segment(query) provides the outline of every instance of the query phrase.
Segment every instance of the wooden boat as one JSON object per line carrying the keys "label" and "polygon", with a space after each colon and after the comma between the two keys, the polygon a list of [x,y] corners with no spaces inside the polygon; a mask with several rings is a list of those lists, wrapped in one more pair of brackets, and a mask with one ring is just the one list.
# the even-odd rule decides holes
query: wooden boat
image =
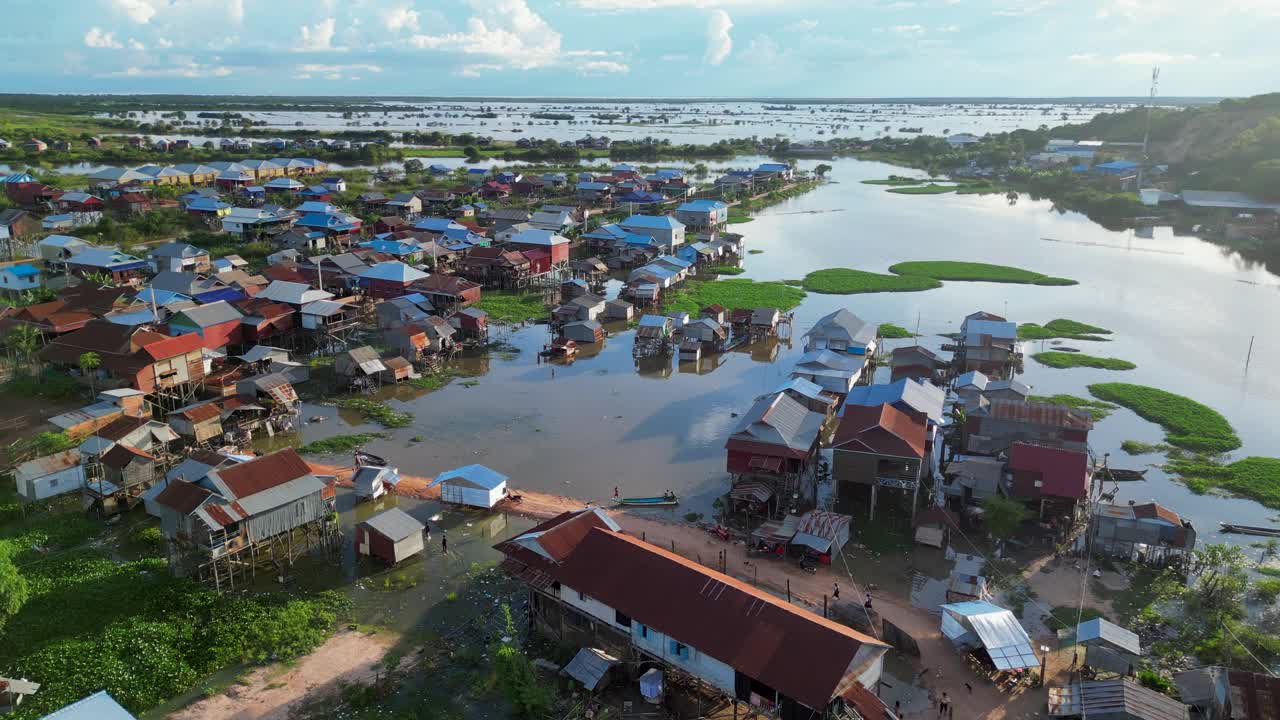
{"label": "wooden boat", "polygon": [[678,498],[673,494],[666,494],[662,496],[620,498],[615,501],[619,505],[642,506],[673,506],[678,505]]}
{"label": "wooden boat", "polygon": [[355,460],[357,466],[365,466],[384,467],[388,466],[388,461],[379,456],[360,450],[356,450],[354,454]]}
{"label": "wooden boat", "polygon": [[1106,468],[1109,474],[1111,479],[1118,482],[1131,481],[1138,481],[1145,480],[1145,475],[1148,469],[1135,470],[1112,468]]}
{"label": "wooden boat", "polygon": [[1240,525],[1224,522],[1220,522],[1219,524],[1223,532],[1269,537],[1280,537],[1280,528],[1274,528],[1254,526]]}

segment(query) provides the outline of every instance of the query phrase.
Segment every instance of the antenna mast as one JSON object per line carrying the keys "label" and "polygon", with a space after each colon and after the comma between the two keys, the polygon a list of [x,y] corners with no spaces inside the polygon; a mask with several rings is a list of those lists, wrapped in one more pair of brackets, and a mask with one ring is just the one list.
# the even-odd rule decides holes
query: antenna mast
{"label": "antenna mast", "polygon": [[1151,124],[1152,111],[1157,94],[1160,71],[1160,67],[1154,67],[1152,71],[1152,78],[1148,102],[1146,106],[1146,118],[1143,143],[1142,144],[1142,155],[1141,162],[1139,166],[1138,185],[1138,190],[1142,189],[1145,166],[1149,160],[1148,149]]}

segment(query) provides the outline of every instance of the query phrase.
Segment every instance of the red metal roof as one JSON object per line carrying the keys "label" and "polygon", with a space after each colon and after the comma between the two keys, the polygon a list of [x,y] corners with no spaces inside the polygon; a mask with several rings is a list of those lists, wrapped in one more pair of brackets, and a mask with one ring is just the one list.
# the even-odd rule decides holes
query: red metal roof
{"label": "red metal roof", "polygon": [[180,414],[192,423],[198,423],[203,422],[220,417],[221,411],[216,401],[182,410]]}
{"label": "red metal roof", "polygon": [[1132,506],[1132,510],[1136,518],[1149,519],[1158,518],[1172,524],[1176,527],[1182,526],[1182,521],[1180,517],[1177,513],[1154,502]]}
{"label": "red metal roof", "polygon": [[129,416],[120,416],[95,431],[93,435],[113,442],[117,442],[148,423],[148,419]]}
{"label": "red metal roof", "polygon": [[154,460],[153,456],[145,452],[122,443],[118,443],[100,457],[103,464],[114,469],[123,469],[136,459]]}
{"label": "red metal roof", "polygon": [[191,482],[176,479],[168,482],[167,487],[156,496],[156,502],[184,514],[190,513],[200,506],[212,493],[204,488]]}
{"label": "red metal roof", "polygon": [[1015,400],[1003,400],[999,399],[990,401],[988,414],[995,418],[1068,429],[1092,430],[1093,424],[1091,416],[1086,412],[1072,409],[1067,406],[1049,403],[1038,403]]}
{"label": "red metal roof", "polygon": [[1089,462],[1087,454],[1082,451],[1065,449],[1015,442],[1010,448],[1008,466],[1013,471],[1039,474],[1041,479],[1040,494],[1081,500],[1089,495]]}
{"label": "red metal roof", "polygon": [[243,498],[288,482],[311,473],[310,466],[292,449],[285,449],[243,463],[217,470],[217,474],[237,498]]}
{"label": "red metal roof", "polygon": [[924,456],[927,437],[927,423],[923,414],[904,412],[888,404],[876,406],[847,405],[836,432],[832,447],[837,449],[908,458],[920,458]]}
{"label": "red metal roof", "polygon": [[[202,347],[203,340],[198,333],[188,333],[182,335],[160,339],[153,339],[149,337],[144,339],[134,336],[142,345],[142,349],[154,360],[162,360],[182,355],[198,350]],[[149,336],[155,333],[145,333]]]}
{"label": "red metal roof", "polygon": [[[838,695],[861,647],[888,648],[882,642],[792,605],[754,587],[632,537],[593,526],[569,544],[567,535],[556,538],[557,563],[514,542],[499,544],[500,551],[609,606],[752,677],[813,708],[823,709]],[[592,524],[580,519],[586,512],[561,522]],[[545,530],[539,542],[554,530]],[[869,663],[875,656],[863,657]]]}

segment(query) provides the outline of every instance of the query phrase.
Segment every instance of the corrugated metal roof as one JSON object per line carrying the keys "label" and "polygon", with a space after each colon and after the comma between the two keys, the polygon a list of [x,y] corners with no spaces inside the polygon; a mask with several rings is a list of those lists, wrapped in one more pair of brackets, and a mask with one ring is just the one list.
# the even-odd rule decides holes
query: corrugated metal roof
{"label": "corrugated metal roof", "polygon": [[875,340],[880,325],[868,323],[847,309],[841,308],[819,319],[805,337],[811,337],[842,340],[847,343],[867,345]]}
{"label": "corrugated metal roof", "polygon": [[997,668],[1003,670],[1039,667],[1039,662],[1032,648],[1031,640],[1012,612],[986,601],[978,600],[941,606],[944,616],[944,625],[949,617],[967,629],[973,631]]}
{"label": "corrugated metal roof", "polygon": [[241,321],[242,314],[234,307],[224,300],[214,302],[181,311],[179,315],[188,319],[198,328],[207,328],[224,323]]}
{"label": "corrugated metal roof", "polygon": [[102,690],[45,716],[40,720],[136,720],[134,716],[127,711],[104,690]]}
{"label": "corrugated metal roof", "polygon": [[233,499],[243,499],[303,477],[311,475],[311,469],[303,459],[292,449],[284,449],[274,453],[256,458],[248,462],[210,472],[209,476],[227,488]]}
{"label": "corrugated metal roof", "polygon": [[497,547],[504,553],[597,600],[679,642],[685,643],[813,708],[825,708],[839,692],[860,650],[871,650],[863,659],[870,664],[889,647],[873,638],[789,604],[761,590],[675,554],[591,522],[574,542],[564,543],[553,555],[533,549],[542,536],[551,535],[558,524],[574,524],[579,518],[590,517],[591,511],[563,515]]}
{"label": "corrugated metal roof", "polygon": [[360,524],[386,537],[394,542],[423,532],[425,526],[420,522],[399,508],[392,507],[367,519]]}
{"label": "corrugated metal roof", "polygon": [[563,668],[563,672],[583,684],[584,688],[590,691],[594,691],[613,666],[619,663],[618,659],[606,653],[602,650],[591,648],[582,648],[568,664]]}
{"label": "corrugated metal roof", "polygon": [[927,426],[923,418],[900,410],[889,404],[876,405],[865,405],[846,406],[831,446],[836,449],[870,453],[903,458],[920,458],[924,456],[927,437]]}
{"label": "corrugated metal roof", "polygon": [[20,478],[37,478],[56,473],[81,464],[81,452],[74,448],[55,454],[38,458],[22,463],[15,468],[15,475]]}
{"label": "corrugated metal roof", "polygon": [[892,383],[857,387],[850,391],[846,399],[846,408],[852,405],[863,405],[872,406],[884,404],[896,405],[900,403],[917,412],[924,414],[933,422],[940,424],[943,420],[943,407],[945,400],[945,391],[929,383],[922,383],[910,378],[905,378]]}
{"label": "corrugated metal roof", "polygon": [[1081,623],[1077,626],[1076,643],[1085,643],[1103,641],[1136,655],[1142,655],[1140,639],[1138,635],[1103,618],[1095,618]]}
{"label": "corrugated metal roof", "polygon": [[811,411],[784,393],[779,393],[759,399],[741,420],[730,441],[737,439],[784,446],[793,450],[806,451],[811,448],[816,440],[825,416]]}
{"label": "corrugated metal roof", "polygon": [[472,464],[438,474],[431,485],[445,484],[468,486],[486,490],[492,490],[497,488],[508,481],[508,477],[486,466],[478,464]]}
{"label": "corrugated metal roof", "polygon": [[1123,716],[1141,720],[1186,720],[1189,716],[1188,708],[1180,702],[1128,679],[1076,683],[1063,687],[1052,687],[1048,689],[1048,714],[1052,716],[1079,716],[1090,717]]}

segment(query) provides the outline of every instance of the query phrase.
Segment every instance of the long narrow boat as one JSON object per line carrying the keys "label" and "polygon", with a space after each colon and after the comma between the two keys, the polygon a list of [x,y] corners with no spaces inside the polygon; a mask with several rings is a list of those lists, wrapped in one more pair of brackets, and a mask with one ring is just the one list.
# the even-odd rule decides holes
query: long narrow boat
{"label": "long narrow boat", "polygon": [[1113,468],[1108,468],[1107,471],[1113,480],[1118,482],[1131,481],[1138,481],[1145,480],[1145,475],[1148,469],[1137,470]]}
{"label": "long narrow boat", "polygon": [[615,501],[620,505],[645,506],[676,506],[679,502],[677,497],[673,495],[663,495],[665,496],[620,498]]}
{"label": "long narrow boat", "polygon": [[1280,528],[1274,528],[1254,526],[1240,525],[1223,522],[1219,522],[1223,532],[1244,534],[1249,535],[1271,537],[1280,537]]}

